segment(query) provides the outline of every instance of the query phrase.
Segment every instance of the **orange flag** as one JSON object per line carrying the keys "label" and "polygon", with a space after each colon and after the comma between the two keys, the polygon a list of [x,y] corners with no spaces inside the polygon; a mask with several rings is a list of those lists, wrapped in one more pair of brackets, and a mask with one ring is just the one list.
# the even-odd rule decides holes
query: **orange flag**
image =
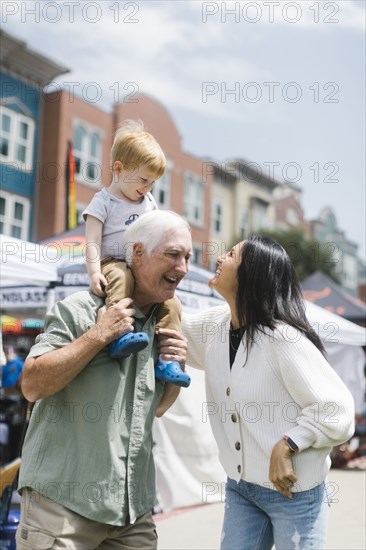
{"label": "orange flag", "polygon": [[77,226],[76,192],[75,169],[75,161],[73,153],[72,144],[69,140],[67,149],[66,170],[66,198],[67,202],[66,215],[66,229],[71,229]]}

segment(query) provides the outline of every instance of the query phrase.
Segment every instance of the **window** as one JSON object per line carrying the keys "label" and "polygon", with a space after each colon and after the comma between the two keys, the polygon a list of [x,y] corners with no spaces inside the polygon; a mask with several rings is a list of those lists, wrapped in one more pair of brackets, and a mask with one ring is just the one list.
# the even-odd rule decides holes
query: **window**
{"label": "window", "polygon": [[0,233],[6,235],[21,239],[27,240],[28,238],[30,203],[29,199],[16,195],[5,192],[0,192]]}
{"label": "window", "polygon": [[198,265],[198,266],[202,264],[202,246],[193,244],[192,254],[191,261],[193,264]]}
{"label": "window", "polygon": [[239,231],[240,239],[243,240],[248,237],[249,231],[249,224],[248,213],[248,209],[244,207],[240,211],[239,220]]}
{"label": "window", "polygon": [[296,210],[293,208],[288,208],[286,212],[286,221],[291,225],[298,225],[300,220]]}
{"label": "window", "polygon": [[2,106],[0,108],[1,129],[0,148],[0,160],[5,163],[15,163],[18,169],[31,171],[33,158],[34,134],[35,125],[32,119]]}
{"label": "window", "polygon": [[199,177],[189,173],[186,173],[184,177],[184,216],[187,218],[188,222],[202,227],[204,223],[204,185],[202,181]]}
{"label": "window", "polygon": [[100,132],[94,128],[90,128],[87,124],[77,123],[74,129],[73,150],[75,161],[75,167],[76,177],[79,182],[95,187],[99,186],[101,178],[101,151],[102,140]]}
{"label": "window", "polygon": [[256,231],[262,229],[269,228],[270,225],[268,215],[268,203],[258,198],[254,198],[252,204],[252,208],[253,230]]}
{"label": "window", "polygon": [[170,197],[171,175],[171,168],[168,160],[166,169],[162,177],[155,181],[152,191],[154,197],[159,208],[165,209],[169,209],[170,205]]}
{"label": "window", "polygon": [[222,204],[217,200],[219,199],[214,199],[212,202],[211,216],[212,232],[215,234],[221,234],[223,229],[222,225],[223,221],[223,209]]}
{"label": "window", "polygon": [[344,254],[343,261],[343,282],[348,288],[357,289],[357,258],[349,255],[350,254]]}

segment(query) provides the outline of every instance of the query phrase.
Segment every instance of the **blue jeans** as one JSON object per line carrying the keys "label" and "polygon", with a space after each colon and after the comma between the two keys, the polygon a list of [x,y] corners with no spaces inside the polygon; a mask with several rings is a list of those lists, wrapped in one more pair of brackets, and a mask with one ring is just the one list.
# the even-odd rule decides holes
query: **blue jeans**
{"label": "blue jeans", "polygon": [[329,506],[324,483],[308,491],[293,493],[293,498],[289,499],[278,492],[261,486],[243,481],[237,482],[228,478],[226,485],[226,498],[224,519],[221,542],[221,550],[270,550],[274,543],[276,550],[325,550]]}

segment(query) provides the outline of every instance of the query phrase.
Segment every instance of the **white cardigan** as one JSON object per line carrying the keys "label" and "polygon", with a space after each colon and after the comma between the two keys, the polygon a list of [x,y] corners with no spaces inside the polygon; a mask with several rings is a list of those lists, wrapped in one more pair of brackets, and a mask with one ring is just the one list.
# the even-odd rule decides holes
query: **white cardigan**
{"label": "white cardigan", "polygon": [[183,313],[182,330],[188,341],[187,365],[205,370],[207,402],[202,404],[202,422],[210,421],[219,450],[220,460],[228,476],[237,481],[241,479],[266,487],[273,488],[269,480],[269,465],[273,445],[286,434],[297,444],[300,452],[293,455],[294,471],[298,478],[294,491],[305,491],[319,484],[325,479],[330,467],[329,454],[332,446],[341,444],[352,436],[354,429],[354,405],[352,396],[347,388],[316,347],[301,333],[289,326],[281,323],[273,332],[266,328],[266,334],[258,333],[246,359],[246,345],[241,341],[231,371],[229,360],[229,346],[230,310],[226,304],[198,313]]}

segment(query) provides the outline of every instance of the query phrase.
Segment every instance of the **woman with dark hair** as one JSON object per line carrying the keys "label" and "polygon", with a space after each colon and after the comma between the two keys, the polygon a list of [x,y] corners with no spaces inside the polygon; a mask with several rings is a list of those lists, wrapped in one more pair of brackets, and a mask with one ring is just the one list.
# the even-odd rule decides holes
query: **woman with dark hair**
{"label": "woman with dark hair", "polygon": [[298,281],[287,253],[276,241],[266,237],[252,236],[247,240],[239,243],[226,254],[218,258],[218,268],[209,285],[222,295],[227,304],[196,314],[184,314],[182,328],[188,342],[188,365],[205,369],[207,401],[203,406],[203,413],[208,416],[219,448],[220,460],[227,474],[225,513],[221,546],[222,550],[270,550],[275,543],[276,550],[320,550],[325,548],[328,510],[332,491],[327,490],[326,478],[330,465],[329,453],[332,447],[349,439],[353,433],[354,406],[351,394],[324,357],[324,349],[320,339],[308,322]]}

